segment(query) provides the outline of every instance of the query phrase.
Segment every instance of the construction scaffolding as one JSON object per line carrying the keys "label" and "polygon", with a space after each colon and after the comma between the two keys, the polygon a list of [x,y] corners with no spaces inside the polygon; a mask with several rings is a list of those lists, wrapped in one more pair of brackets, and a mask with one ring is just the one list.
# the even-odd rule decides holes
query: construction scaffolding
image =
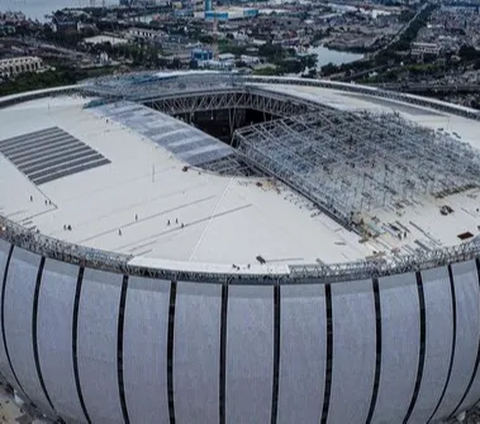
{"label": "construction scaffolding", "polygon": [[175,72],[171,73],[151,72],[147,72],[105,77],[89,80],[79,88],[84,95],[93,96],[99,96],[105,99],[118,100],[128,100],[140,102],[145,102],[157,99],[169,94],[178,94],[184,92],[209,91],[234,87],[242,83],[240,77],[233,73],[203,72]]}
{"label": "construction scaffolding", "polygon": [[256,166],[268,174],[277,177],[313,202],[325,212],[349,228],[355,228],[366,212],[370,215],[380,208],[400,209],[422,201],[428,195],[441,197],[477,186],[480,180],[480,154],[469,145],[428,129],[418,127],[394,114],[373,115],[366,112],[354,113],[326,109],[322,111],[262,123],[237,130],[233,136],[240,152]]}
{"label": "construction scaffolding", "polygon": [[[370,215],[380,208],[395,210],[420,202],[428,195],[440,197],[477,186],[480,174],[480,154],[470,146],[444,134],[418,127],[395,115],[373,115],[340,111],[307,99],[263,88],[258,83],[310,85],[347,91],[379,97],[392,98],[441,110],[454,107],[442,103],[353,85],[296,78],[250,77],[232,73],[204,72],[183,72],[168,74],[148,72],[137,74],[97,79],[86,84],[82,89],[85,94],[97,94],[107,101],[120,98],[135,101],[190,122],[192,114],[200,111],[229,110],[229,121],[234,131],[236,116],[244,109],[258,110],[281,118],[237,130],[231,144],[239,147],[240,154],[232,165],[232,161],[213,162],[207,169],[228,173],[241,168],[252,169],[248,164],[267,174],[278,178],[312,201],[325,212],[349,228],[356,228],[366,213]],[[471,112],[454,109],[458,114],[476,118]]]}

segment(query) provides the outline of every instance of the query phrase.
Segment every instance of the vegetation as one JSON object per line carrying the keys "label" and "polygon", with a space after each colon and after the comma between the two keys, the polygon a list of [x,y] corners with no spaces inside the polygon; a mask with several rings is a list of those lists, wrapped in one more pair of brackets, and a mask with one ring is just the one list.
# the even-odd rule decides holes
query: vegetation
{"label": "vegetation", "polygon": [[304,72],[306,68],[316,68],[316,63],[317,59],[316,55],[305,55],[294,58],[288,59],[277,62],[277,66],[279,70],[282,74],[286,74],[290,73],[297,74]]}
{"label": "vegetation", "polygon": [[255,69],[253,73],[254,75],[265,76],[275,76],[280,75],[280,74],[279,70],[275,67],[271,66],[266,66],[268,67],[264,67],[256,69]]}
{"label": "vegetation", "polygon": [[428,20],[431,14],[438,6],[431,4],[430,3],[423,11],[419,13],[415,19],[411,21],[408,27],[402,34],[399,40],[391,46],[391,50],[408,50],[411,44],[417,36],[419,30],[427,25]]}
{"label": "vegetation", "polygon": [[240,46],[233,44],[230,40],[226,39],[224,40],[220,40],[218,43],[218,51],[221,53],[230,53],[236,55],[234,56],[239,56],[247,53],[248,46]]}
{"label": "vegetation", "polygon": [[398,18],[400,22],[408,23],[414,16],[415,14],[415,12],[411,10],[405,9],[406,10],[402,10]]}
{"label": "vegetation", "polygon": [[0,85],[0,96],[10,95],[28,91],[50,88],[65,85],[70,85],[87,78],[98,76],[111,72],[112,68],[102,68],[87,70],[76,70],[65,68],[53,71],[53,70],[40,73],[27,73],[21,74],[14,78]]}
{"label": "vegetation", "polygon": [[313,35],[312,40],[312,44],[314,44],[314,45],[318,43],[322,40],[329,37],[331,34],[331,29],[330,27],[324,30],[316,30]]}
{"label": "vegetation", "polygon": [[280,61],[290,56],[292,56],[292,52],[282,47],[280,44],[267,43],[260,46],[258,52],[259,56],[265,57],[266,61],[271,63],[275,63]]}
{"label": "vegetation", "polygon": [[478,61],[480,58],[480,51],[476,50],[473,46],[465,45],[465,44],[461,46],[459,50],[458,55],[463,61]]}

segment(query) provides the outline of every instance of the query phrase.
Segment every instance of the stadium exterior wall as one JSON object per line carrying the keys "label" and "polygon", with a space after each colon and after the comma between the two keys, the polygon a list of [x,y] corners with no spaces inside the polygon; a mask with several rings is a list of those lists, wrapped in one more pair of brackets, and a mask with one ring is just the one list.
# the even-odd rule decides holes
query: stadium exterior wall
{"label": "stadium exterior wall", "polygon": [[407,259],[403,267],[352,265],[327,274],[309,269],[282,275],[199,274],[194,272],[146,270],[128,266],[129,257],[90,250],[29,233],[0,216],[0,377],[24,399],[50,418],[72,423],[207,423],[233,424],[244,423],[301,424],[432,423],[471,407],[480,399],[480,253],[476,244],[453,251],[436,252],[433,258]]}
{"label": "stadium exterior wall", "polygon": [[155,279],[104,271],[45,257],[0,240],[0,374],[22,397],[53,419],[59,417],[69,423],[267,423],[424,423],[441,419],[472,406],[480,397],[479,353],[480,324],[479,260],[472,260],[430,270],[342,283],[326,283],[320,279],[306,284],[271,279],[263,285],[216,280],[205,282]]}

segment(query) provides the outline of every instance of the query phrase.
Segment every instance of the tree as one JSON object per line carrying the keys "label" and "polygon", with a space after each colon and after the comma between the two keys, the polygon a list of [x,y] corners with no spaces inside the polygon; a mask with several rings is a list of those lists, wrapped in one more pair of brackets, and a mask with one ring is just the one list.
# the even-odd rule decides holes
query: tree
{"label": "tree", "polygon": [[278,61],[283,59],[285,55],[285,52],[282,46],[278,44],[268,43],[265,44],[260,46],[259,49],[259,55],[265,57],[268,61],[273,62]]}
{"label": "tree", "polygon": [[253,73],[254,75],[265,76],[275,76],[280,75],[279,70],[275,67],[265,67],[263,68],[255,69]]}
{"label": "tree", "polygon": [[331,75],[335,73],[339,72],[339,68],[335,65],[333,63],[329,63],[321,67],[321,73],[326,76]]}
{"label": "tree", "polygon": [[474,60],[480,57],[480,52],[476,50],[473,46],[468,46],[470,45],[463,44],[460,48],[458,53],[459,57],[463,60],[470,61]]}
{"label": "tree", "polygon": [[175,57],[172,62],[172,69],[180,69],[181,67],[181,63],[180,59],[179,59]]}

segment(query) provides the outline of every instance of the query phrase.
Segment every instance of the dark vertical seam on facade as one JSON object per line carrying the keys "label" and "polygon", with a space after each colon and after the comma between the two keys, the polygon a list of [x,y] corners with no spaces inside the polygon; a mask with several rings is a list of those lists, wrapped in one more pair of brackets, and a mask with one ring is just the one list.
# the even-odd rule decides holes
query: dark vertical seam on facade
{"label": "dark vertical seam on facade", "polygon": [[226,424],[226,365],[227,323],[228,301],[228,281],[222,285],[221,296],[221,313],[220,336],[220,352],[219,375],[219,424]]}
{"label": "dark vertical seam on facade", "polygon": [[[11,387],[11,382],[8,381],[8,380],[3,373],[0,372],[0,374],[2,381],[5,385],[7,385]],[[5,262],[4,274],[5,272],[6,274],[8,267],[8,253],[7,255],[7,259]],[[2,276],[2,280],[3,282],[4,275]],[[11,248],[11,244],[10,247],[9,252]],[[0,287],[0,291],[2,290]]]}
{"label": "dark vertical seam on facade", "polygon": [[177,283],[172,280],[171,287],[169,305],[168,327],[167,340],[167,393],[170,424],[175,424],[174,390],[173,371],[174,340],[175,309],[176,303],[176,295]]}
{"label": "dark vertical seam on facade", "polygon": [[403,422],[405,424],[407,423],[412,413],[416,403],[421,385],[424,367],[425,357],[426,329],[426,320],[425,301],[422,278],[421,272],[416,272],[416,281],[419,301],[420,321],[420,334],[419,357],[416,380],[412,396],[408,410]]}
{"label": "dark vertical seam on facade", "polygon": [[126,402],[124,386],[123,365],[123,346],[124,324],[125,309],[128,287],[128,276],[124,274],[123,279],[119,307],[117,337],[117,370],[118,386],[121,408],[125,424],[129,424],[130,423],[128,411]]}
{"label": "dark vertical seam on facade", "polygon": [[277,420],[278,408],[279,382],[280,347],[280,333],[281,293],[281,289],[278,280],[274,286],[274,323],[273,346],[273,373],[272,396],[271,424],[276,424]]}
{"label": "dark vertical seam on facade", "polygon": [[377,401],[380,381],[382,352],[382,330],[381,311],[381,307],[378,277],[372,280],[374,299],[376,329],[376,348],[375,369],[371,400],[366,422],[366,424],[371,424]]}
{"label": "dark vertical seam on facade", "polygon": [[72,346],[73,366],[74,376],[77,393],[78,398],[83,412],[88,423],[91,424],[91,420],[88,413],[84,400],[80,380],[78,366],[78,354],[77,350],[78,348],[77,344],[78,332],[78,318],[80,299],[83,282],[84,268],[80,266],[78,274],[74,301],[73,312],[72,337]]}
{"label": "dark vertical seam on facade", "polygon": [[323,406],[321,420],[321,424],[326,424],[328,416],[330,397],[331,392],[333,351],[333,324],[332,319],[333,315],[332,310],[332,300],[331,285],[326,283],[325,288],[326,316],[326,365],[325,380],[324,393]]}
{"label": "dark vertical seam on facade", "polygon": [[37,319],[38,313],[39,293],[42,280],[42,276],[45,263],[45,257],[42,257],[39,266],[36,281],[34,293],[33,305],[32,318],[32,340],[34,359],[37,375],[43,392],[51,409],[55,412],[55,409],[51,401],[51,399],[47,391],[44,381],[39,358],[38,345],[38,336]]}
{"label": "dark vertical seam on facade", "polygon": [[452,372],[455,353],[456,347],[456,332],[457,328],[456,309],[456,299],[455,288],[452,269],[450,264],[447,268],[448,270],[450,287],[452,304],[452,343],[450,360],[449,367],[447,372],[447,376],[444,387],[441,394],[436,406],[427,422],[427,424],[431,422],[438,410],[443,400],[446,393],[447,388],[449,384]]}
{"label": "dark vertical seam on facade", "polygon": [[6,286],[8,278],[8,274],[13,253],[14,249],[14,245],[11,245],[10,250],[8,255],[3,277],[1,309],[0,313],[1,315],[1,326],[2,336],[6,357],[9,366],[13,376],[19,388],[23,394],[31,404],[34,404],[28,396],[22,386],[17,376],[12,364],[10,356],[6,338],[5,325],[5,302]]}
{"label": "dark vertical seam on facade", "polygon": [[[462,397],[457,405],[449,417],[453,417],[461,406],[468,394],[472,386],[476,376],[480,362],[480,338],[477,345],[477,353],[473,371],[470,379],[466,389]],[[480,286],[480,261],[478,258],[475,260],[477,275],[477,280]]]}

